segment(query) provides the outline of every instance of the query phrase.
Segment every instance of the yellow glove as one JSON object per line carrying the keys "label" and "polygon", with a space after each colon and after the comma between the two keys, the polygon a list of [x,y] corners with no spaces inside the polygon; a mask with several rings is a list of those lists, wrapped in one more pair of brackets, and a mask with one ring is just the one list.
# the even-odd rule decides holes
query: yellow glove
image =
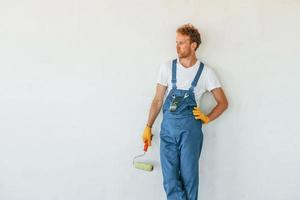
{"label": "yellow glove", "polygon": [[211,120],[203,113],[202,112],[200,109],[200,107],[194,107],[193,112],[194,117],[195,115],[195,119],[199,119],[205,124],[206,124]]}
{"label": "yellow glove", "polygon": [[151,128],[147,125],[146,126],[143,133],[143,141],[146,145],[147,143],[147,146],[151,146],[151,141],[153,136],[151,132]]}

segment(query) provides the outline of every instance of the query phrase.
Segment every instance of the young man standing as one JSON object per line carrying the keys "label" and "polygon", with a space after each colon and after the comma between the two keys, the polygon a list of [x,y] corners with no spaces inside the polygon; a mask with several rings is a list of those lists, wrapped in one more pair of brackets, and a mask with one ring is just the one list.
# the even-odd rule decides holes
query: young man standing
{"label": "young man standing", "polygon": [[[143,133],[143,141],[146,145],[151,146],[152,135],[151,128],[162,107],[163,107],[163,118],[161,126],[160,139],[160,154],[163,178],[163,184],[168,200],[197,200],[198,196],[199,174],[199,160],[203,141],[202,124],[206,124],[215,119],[228,108],[228,103],[219,81],[213,70],[198,60],[195,53],[201,42],[200,32],[191,24],[185,24],[177,29],[176,34],[176,40],[177,58],[162,65],[159,72],[157,83],[156,93],[151,105],[147,124]],[[199,106],[200,97],[207,91],[211,92],[216,100],[217,104],[208,115],[203,114]],[[164,102],[164,97],[167,90],[167,96]]]}

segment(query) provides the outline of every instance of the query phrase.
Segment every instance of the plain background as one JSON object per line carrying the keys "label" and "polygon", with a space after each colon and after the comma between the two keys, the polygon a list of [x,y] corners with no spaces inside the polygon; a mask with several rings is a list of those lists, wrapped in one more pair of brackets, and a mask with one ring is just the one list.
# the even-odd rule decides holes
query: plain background
{"label": "plain background", "polygon": [[[5,1],[0,2],[0,200],[7,200],[146,200],[165,200],[159,158],[159,133],[161,118],[160,114],[153,128],[154,137],[153,144],[144,160],[154,163],[156,169],[151,173],[133,169],[132,158],[142,152],[141,134],[144,128],[155,89],[157,75],[160,64],[175,57],[175,31],[178,26],[190,22],[200,30],[203,42],[196,55],[210,65],[218,74],[229,101],[229,108],[221,117],[204,127],[204,144],[200,161],[200,174],[199,200],[299,200],[300,175],[299,170],[300,159],[299,92],[300,13],[300,2],[296,0],[205,0],[103,1],[99,0]],[[200,103],[207,113],[215,104],[210,94],[206,94]]]}

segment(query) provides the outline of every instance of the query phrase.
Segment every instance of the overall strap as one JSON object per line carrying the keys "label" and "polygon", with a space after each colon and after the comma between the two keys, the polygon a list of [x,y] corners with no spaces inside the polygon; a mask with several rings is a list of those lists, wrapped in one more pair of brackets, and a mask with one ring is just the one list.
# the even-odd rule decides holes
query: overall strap
{"label": "overall strap", "polygon": [[193,91],[196,86],[199,79],[203,70],[204,66],[205,65],[201,62],[200,61],[200,65],[197,72],[195,77],[192,83],[190,88],[188,89],[192,91]]}
{"label": "overall strap", "polygon": [[172,88],[176,89],[177,88],[176,83],[176,71],[177,59],[174,59],[172,62],[172,82],[171,80],[172,84]]}

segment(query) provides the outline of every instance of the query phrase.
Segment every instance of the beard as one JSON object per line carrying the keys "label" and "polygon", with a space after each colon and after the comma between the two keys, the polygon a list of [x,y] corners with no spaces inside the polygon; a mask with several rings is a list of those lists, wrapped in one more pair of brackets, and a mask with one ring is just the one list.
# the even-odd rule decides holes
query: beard
{"label": "beard", "polygon": [[182,59],[183,58],[185,58],[190,57],[191,53],[190,51],[182,52],[177,51],[178,57]]}

